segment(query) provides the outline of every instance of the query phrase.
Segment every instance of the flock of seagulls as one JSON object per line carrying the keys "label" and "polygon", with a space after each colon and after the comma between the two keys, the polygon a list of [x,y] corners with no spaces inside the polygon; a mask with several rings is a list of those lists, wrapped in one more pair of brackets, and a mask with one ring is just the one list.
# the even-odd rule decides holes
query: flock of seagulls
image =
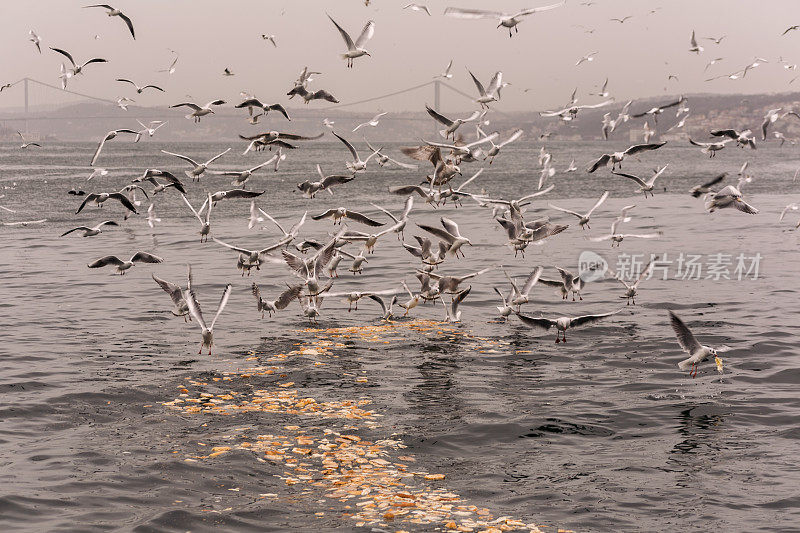
{"label": "flock of seagulls", "polygon": [[[569,229],[569,225],[552,223],[548,216],[532,217],[534,203],[554,188],[546,183],[555,173],[551,157],[543,147],[539,157],[540,176],[537,190],[516,199],[494,198],[472,186],[484,169],[463,180],[462,167],[494,163],[508,145],[524,138],[524,129],[516,128],[507,135],[490,129],[487,117],[507,86],[501,71],[495,71],[485,86],[471,70],[465,70],[476,91],[472,113],[453,117],[425,104],[426,111],[441,128],[438,138],[400,149],[402,154],[425,167],[424,175],[390,186],[387,192],[403,198],[401,208],[393,210],[373,204],[376,216],[344,205],[302,214],[289,230],[255,203],[265,193],[247,189],[259,171],[273,164],[276,173],[287,152],[300,148],[300,141],[315,141],[325,134],[307,136],[273,129],[254,135],[239,135],[247,144],[243,154],[275,152],[245,170],[209,170],[233,148],[228,148],[204,161],[173,152],[161,151],[190,165],[182,172],[193,183],[187,184],[167,170],[147,169],[119,192],[73,192],[83,198],[75,214],[90,205],[101,207],[111,200],[123,207],[125,215],[139,214],[137,191],[148,200],[160,193],[180,194],[189,214],[198,220],[200,241],[235,254],[237,269],[247,276],[267,265],[283,265],[293,280],[270,301],[257,283],[252,283],[253,311],[269,318],[298,302],[303,315],[314,323],[322,314],[323,302],[341,298],[354,313],[364,298],[380,306],[380,320],[394,320],[394,306],[404,309],[404,317],[424,303],[442,304],[445,322],[460,322],[473,285],[487,272],[502,268],[509,287],[492,287],[502,303],[495,308],[504,322],[514,314],[524,326],[545,330],[556,329],[556,343],[567,343],[566,331],[613,317],[623,309],[594,314],[545,317],[523,312],[523,307],[534,304],[538,285],[555,287],[563,300],[583,300],[584,279],[558,266],[559,279],[543,278],[544,266],[537,266],[521,281],[498,264],[457,276],[452,269],[474,244],[455,219],[442,215],[434,225],[417,219],[415,199],[421,199],[429,209],[471,201],[487,212],[508,238],[502,245],[522,257],[529,245],[542,243]],[[682,97],[632,114],[629,100],[613,120],[606,112],[601,127],[606,140],[621,123],[643,118],[645,142],[597,156],[585,169],[588,174],[610,166],[606,179],[624,178],[634,183],[645,200],[656,193],[656,180],[663,176],[670,165],[658,165],[651,176],[643,177],[621,171],[625,158],[656,157],[667,142],[649,142],[658,132],[658,117],[676,107],[679,129],[689,115],[688,98]],[[317,175],[295,185],[307,200],[349,185],[374,164],[416,171],[420,166],[389,157],[383,146],[376,148],[364,137],[366,149],[357,149],[354,141],[334,131],[335,123],[327,119],[322,123],[344,147],[342,167],[327,175],[317,163]],[[362,274],[380,243],[388,241],[396,240],[417,265],[407,275],[420,283],[415,291],[406,279],[398,280],[395,287],[345,292],[333,292],[340,264],[349,262],[348,273]],[[212,212],[218,201],[249,201],[248,230],[269,221],[280,231],[281,237],[256,250],[217,239],[212,230]],[[227,283],[210,324],[203,316],[189,265],[185,287],[152,275],[153,280],[171,298],[172,314],[201,327],[200,351],[213,348],[215,325],[226,307],[234,285]],[[750,215],[760,211],[746,202],[740,188],[751,180],[743,167],[739,183],[721,186],[728,174],[723,173],[689,191],[710,213],[728,207]],[[493,20],[512,37],[527,17],[562,7],[562,2],[512,13],[455,7],[445,8],[444,16],[461,19]],[[728,347],[711,348],[700,344],[682,320],[671,311],[667,315],[680,345],[690,355],[677,366],[696,375],[698,364],[713,357],[721,371],[719,355]],[[376,22],[368,19],[356,39],[328,13],[328,18],[345,43],[341,57],[350,70],[361,57],[373,57],[366,47],[376,33]],[[753,129],[722,128],[709,131],[712,141],[688,140],[712,158],[730,142],[741,148],[757,149]],[[247,111],[247,120],[254,125],[269,117],[292,122],[284,104],[242,93],[243,100],[232,108]],[[96,166],[106,143],[126,134],[135,143],[144,135],[153,137],[166,121],[153,121],[139,129],[117,128],[103,135],[89,164],[93,172],[86,181],[108,174]],[[566,122],[577,120],[580,110],[601,108],[614,103],[607,78],[596,94],[605,101],[578,105],[575,91],[563,107],[539,115]],[[316,100],[339,103],[327,89],[309,89],[318,73],[305,66],[286,95],[289,100],[298,95],[306,105]],[[662,233],[622,232],[636,206],[629,205],[613,220],[609,234],[589,237],[594,242],[610,241],[613,248],[629,238],[657,239]],[[88,264],[91,269],[113,266],[121,276],[135,265],[163,263],[164,259],[145,251],[137,251],[127,260],[108,254]],[[191,190],[202,190],[201,179],[207,172],[228,178],[233,189],[203,192],[204,202],[197,209],[188,198]],[[61,65],[62,88],[89,65],[108,62],[101,57],[78,62],[65,49],[49,47],[70,63]],[[548,204],[548,209],[574,217],[581,230],[591,230],[590,221],[610,196],[606,190],[586,212]],[[216,98],[202,105],[187,100],[170,106],[192,110],[184,117],[197,123],[228,102]],[[609,272],[610,278],[623,286],[627,306],[635,306],[640,284],[652,273],[653,261],[631,282]],[[331,220],[333,231],[322,241],[299,236],[307,220]],[[78,232],[83,238],[97,237],[120,223],[109,218],[92,226],[82,225],[63,231],[62,237]],[[800,115],[793,110],[772,109],[763,117],[761,141],[767,140],[770,127],[779,120]],[[135,40],[134,24],[125,13],[107,4],[84,6],[104,9],[107,15],[123,20]],[[388,112],[378,112],[369,121],[356,125],[350,133],[364,133],[380,127]],[[128,78],[115,78],[141,94],[146,90],[166,92],[155,83],[140,84]],[[688,52],[699,55],[706,51],[692,30]],[[734,80],[765,62],[757,58],[742,69],[727,76]],[[161,221],[151,201],[145,220],[151,229]],[[432,16],[429,7],[411,2],[401,9]],[[174,75],[179,56],[175,51],[170,66],[157,72]],[[598,50],[581,56],[574,66],[595,61]],[[453,59],[436,78],[453,79]],[[42,53],[41,38],[31,29],[28,40]],[[276,36],[264,33],[260,37],[278,48]],[[719,45],[726,36],[700,38]],[[42,145],[28,141],[18,132],[25,148]],[[779,216],[798,209],[798,204],[789,204]],[[124,96],[117,101],[124,110],[131,99]],[[564,172],[573,173],[579,170],[574,160]],[[609,19],[623,25],[631,16]],[[474,123],[474,140],[464,133]],[[706,65],[707,69],[724,58],[715,58]],[[222,75],[233,76],[234,72],[227,67]],[[142,186],[153,185],[150,195]],[[799,27],[791,26],[784,35]]]}

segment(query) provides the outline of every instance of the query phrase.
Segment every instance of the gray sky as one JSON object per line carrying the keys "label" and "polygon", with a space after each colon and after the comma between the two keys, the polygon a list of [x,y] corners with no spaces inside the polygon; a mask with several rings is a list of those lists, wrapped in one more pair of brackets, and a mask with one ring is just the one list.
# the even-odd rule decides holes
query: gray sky
{"label": "gray sky", "polygon": [[[46,0],[6,0],[0,8],[0,44],[3,54],[0,83],[8,83],[26,76],[56,84],[61,57],[45,46],[63,47],[80,61],[99,56],[110,60],[109,64],[88,66],[84,75],[70,81],[70,89],[105,98],[130,97],[143,105],[167,105],[185,100],[187,93],[200,102],[221,97],[235,102],[240,91],[249,91],[265,101],[287,103],[286,93],[304,64],[321,72],[311,87],[329,89],[343,104],[426,82],[454,59],[452,84],[472,94],[476,92],[464,68],[468,67],[486,84],[495,70],[501,70],[510,85],[496,108],[503,111],[553,108],[565,103],[575,86],[583,104],[597,102],[599,97],[586,95],[609,77],[609,91],[619,100],[684,92],[755,93],[800,90],[800,80],[788,84],[800,71],[784,69],[777,57],[800,63],[800,30],[780,36],[789,25],[800,24],[800,0],[769,0],[759,3],[741,0],[598,0],[591,6],[580,5],[582,0],[568,0],[567,6],[527,17],[513,38],[493,20],[461,20],[442,16],[445,6],[490,8],[510,12],[555,2],[450,0],[426,2],[435,16],[401,9],[406,1],[373,0],[368,8],[361,0],[320,1],[208,0],[117,0],[111,3],[132,18],[138,37],[133,42],[122,20],[107,17],[102,9],[80,9],[90,1]],[[373,57],[358,58],[352,71],[339,56],[346,49],[340,36],[325,14],[327,10],[355,38],[367,20],[376,20],[376,34],[367,46]],[[432,90],[428,89],[355,108],[363,111],[421,109],[424,102],[433,102]],[[771,61],[750,72],[744,80],[702,81],[710,76],[738,71],[758,56]],[[168,92],[136,95],[132,87],[112,81],[119,76],[163,86]],[[720,45],[701,39],[706,51],[698,56],[687,51],[692,29],[700,37],[728,35]],[[470,103],[445,91],[443,109],[468,109]],[[21,106],[19,91],[0,93],[0,108]],[[181,53],[174,75],[155,72],[168,66],[173,57],[168,47]],[[31,28],[42,37],[44,53],[40,56],[27,38]],[[593,63],[574,64],[583,54],[599,51]],[[278,48],[259,38],[262,33],[276,35]],[[717,56],[725,59],[703,72],[706,63]],[[633,15],[624,25],[608,20]],[[223,68],[230,67],[236,76],[222,77]],[[679,81],[667,80],[668,74],[677,74]],[[595,29],[592,35],[577,25]]]}

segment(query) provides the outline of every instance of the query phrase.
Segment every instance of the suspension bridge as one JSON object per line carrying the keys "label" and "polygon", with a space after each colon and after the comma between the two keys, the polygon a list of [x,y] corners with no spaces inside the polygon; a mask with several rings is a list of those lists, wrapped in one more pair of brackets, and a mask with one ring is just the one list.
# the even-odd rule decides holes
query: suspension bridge
{"label": "suspension bridge", "polygon": [[[10,130],[22,129],[29,133],[32,127],[36,130],[45,130],[48,123],[68,121],[72,124],[97,120],[113,120],[126,116],[117,105],[117,101],[83,93],[26,77],[6,86],[0,95],[0,125],[7,125]],[[443,94],[449,94],[466,103],[470,102],[475,105],[473,96],[440,79],[434,79],[419,84],[365,99],[324,106],[299,106],[292,111],[300,117],[311,114],[315,115],[349,109],[369,103],[385,101],[413,92],[432,92],[433,110],[441,110]],[[131,102],[132,115],[141,120],[165,119],[165,114],[183,114],[182,110],[166,110],[161,107],[137,107]],[[407,114],[395,113],[391,119],[399,121],[430,122],[430,118],[419,113]],[[346,113],[348,118],[365,120],[373,116],[374,112],[355,111]],[[241,115],[230,109],[216,113],[215,118],[241,119]],[[68,107],[91,103],[105,104],[71,112]],[[493,111],[503,116],[509,116],[499,111]]]}

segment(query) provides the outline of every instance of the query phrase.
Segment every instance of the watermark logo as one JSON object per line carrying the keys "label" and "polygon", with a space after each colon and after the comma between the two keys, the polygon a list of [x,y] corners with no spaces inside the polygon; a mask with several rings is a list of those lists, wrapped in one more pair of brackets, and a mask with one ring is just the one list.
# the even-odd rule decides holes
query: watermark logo
{"label": "watermark logo", "polygon": [[603,279],[608,269],[608,263],[603,257],[596,253],[591,251],[584,251],[579,255],[578,266],[578,271],[580,279],[585,282],[591,282]]}

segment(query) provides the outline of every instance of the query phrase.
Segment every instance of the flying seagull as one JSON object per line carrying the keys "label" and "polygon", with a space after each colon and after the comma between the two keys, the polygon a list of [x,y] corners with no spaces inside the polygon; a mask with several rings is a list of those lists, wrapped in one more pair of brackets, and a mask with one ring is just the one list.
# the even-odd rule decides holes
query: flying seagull
{"label": "flying seagull", "polygon": [[84,8],[100,7],[106,10],[109,17],[116,16],[120,17],[126,24],[134,40],[135,40],[135,34],[133,25],[131,19],[118,9],[106,4],[101,4],[97,5],[84,6]]}
{"label": "flying seagull", "polygon": [[139,132],[125,128],[114,130],[109,131],[99,143],[97,148],[89,165],[93,167],[97,160],[106,141],[116,138],[118,134],[122,133],[126,133],[136,135],[136,142],[141,135]]}
{"label": "flying seagull", "polygon": [[[215,315],[209,327],[205,321],[193,288],[187,289],[184,294],[188,309],[190,314],[201,327],[201,341],[199,353],[201,353],[204,346],[208,346],[208,354],[211,355],[211,351],[213,344],[213,328],[226,305],[228,301],[232,288],[232,284],[227,284],[224,290]],[[190,272],[190,286],[191,284],[191,270]]]}
{"label": "flying seagull", "polygon": [[145,89],[150,88],[163,92],[166,92],[162,88],[155,85],[150,84],[140,87],[134,82],[128,79],[119,78],[115,81],[121,82],[128,83],[134,86],[138,94],[142,94]]}
{"label": "flying seagull", "polygon": [[184,117],[188,119],[193,119],[195,123],[199,123],[201,118],[209,114],[213,114],[214,112],[211,106],[216,106],[225,104],[226,100],[218,99],[209,102],[203,106],[191,102],[187,102],[171,105],[170,108],[175,108],[183,106],[190,107],[193,111]]}
{"label": "flying seagull", "polygon": [[367,22],[355,43],[350,36],[329,14],[328,16],[340,33],[348,49],[342,56],[347,62],[347,67],[352,69],[355,58],[361,57],[366,55],[371,57],[370,53],[363,46],[371,39],[374,34],[375,28],[375,23],[372,19]]}
{"label": "flying seagull", "polygon": [[499,21],[497,28],[504,27],[508,29],[509,33],[509,37],[513,37],[512,29],[518,34],[518,24],[522,22],[524,17],[528,16],[535,13],[546,11],[563,6],[567,2],[559,2],[561,3],[535,8],[529,8],[512,14],[495,11],[489,11],[485,10],[453,7],[446,8],[444,14],[451,17],[466,19],[494,19]]}
{"label": "flying seagull", "polygon": [[586,324],[590,324],[618,313],[622,310],[607,313],[572,317],[565,316],[554,319],[543,318],[545,317],[538,318],[525,315],[515,312],[519,319],[527,326],[540,328],[546,330],[556,326],[557,332],[556,344],[562,342],[566,343],[566,330]]}
{"label": "flying seagull", "polygon": [[595,161],[592,164],[587,171],[592,173],[602,166],[606,166],[610,163],[612,163],[612,172],[618,165],[621,169],[621,164],[625,157],[628,156],[647,151],[655,150],[665,145],[667,141],[664,141],[659,143],[634,145],[621,152],[616,152],[609,154],[604,154]]}
{"label": "flying seagull", "polygon": [[163,259],[154,255],[142,251],[138,251],[127,261],[119,259],[117,256],[112,255],[106,256],[88,264],[88,268],[100,268],[108,265],[112,265],[116,266],[116,271],[122,275],[137,262],[148,263],[162,263]]}
{"label": "flying seagull", "polygon": [[716,364],[718,372],[722,373],[722,360],[719,358],[718,353],[731,350],[726,346],[721,346],[715,349],[708,346],[702,345],[698,342],[691,331],[681,319],[673,312],[669,311],[670,322],[681,348],[688,353],[690,357],[679,362],[678,366],[680,370],[685,370],[691,367],[691,374],[693,378],[696,376],[697,368],[700,363],[713,356]]}

